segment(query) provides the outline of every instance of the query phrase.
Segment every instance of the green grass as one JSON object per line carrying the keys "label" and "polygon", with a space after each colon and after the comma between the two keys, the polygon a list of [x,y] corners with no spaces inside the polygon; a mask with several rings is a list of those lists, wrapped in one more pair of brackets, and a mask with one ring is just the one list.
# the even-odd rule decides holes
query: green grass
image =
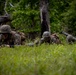
{"label": "green grass", "polygon": [[14,48],[10,48],[4,47],[0,48],[0,75],[76,75],[76,70],[75,72],[76,68],[76,44],[72,45],[49,45],[43,44],[43,45],[36,47],[20,46]]}

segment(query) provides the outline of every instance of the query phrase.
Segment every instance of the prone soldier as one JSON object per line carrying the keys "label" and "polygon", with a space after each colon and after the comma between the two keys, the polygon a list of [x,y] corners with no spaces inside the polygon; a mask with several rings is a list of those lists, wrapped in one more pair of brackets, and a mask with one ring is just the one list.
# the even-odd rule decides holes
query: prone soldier
{"label": "prone soldier", "polygon": [[43,34],[41,39],[40,40],[39,44],[45,43],[49,43],[50,45],[51,41],[50,32],[49,31],[45,31]]}
{"label": "prone soldier", "polygon": [[41,41],[36,41],[35,44],[38,45],[39,43],[39,45],[43,43],[56,44],[62,44],[60,39],[58,35],[55,33],[51,35],[50,36],[50,32],[49,31],[45,31],[43,34],[41,39],[39,40]]}
{"label": "prone soldier", "polygon": [[12,31],[10,26],[8,25],[4,25],[0,26],[0,38],[1,36],[0,41],[2,45],[9,45],[10,47],[14,47],[14,45],[21,45],[21,35],[16,32],[17,31]]}
{"label": "prone soldier", "polygon": [[53,44],[53,43],[58,44],[62,44],[60,40],[58,35],[56,34],[52,34],[51,36],[49,31],[44,31],[46,32],[43,32],[42,38],[39,40],[35,40],[35,42],[33,43],[28,43],[27,46],[32,46],[36,45],[36,46],[40,45],[44,43]]}
{"label": "prone soldier", "polygon": [[74,37],[74,36],[63,31],[62,34],[66,35],[66,39],[69,44],[71,44],[75,42],[76,41],[76,37]]}
{"label": "prone soldier", "polygon": [[36,45],[36,46],[40,45],[44,43],[46,43],[50,44],[51,43],[50,32],[49,31],[45,31],[43,34],[41,39],[39,40],[35,40],[35,42],[33,43],[28,43],[27,46],[32,46]]}
{"label": "prone soldier", "polygon": [[1,35],[0,41],[2,45],[9,45],[10,47],[14,47],[14,39],[11,33],[11,31],[12,31],[10,26],[8,25],[3,25],[1,26],[0,27],[0,37]]}

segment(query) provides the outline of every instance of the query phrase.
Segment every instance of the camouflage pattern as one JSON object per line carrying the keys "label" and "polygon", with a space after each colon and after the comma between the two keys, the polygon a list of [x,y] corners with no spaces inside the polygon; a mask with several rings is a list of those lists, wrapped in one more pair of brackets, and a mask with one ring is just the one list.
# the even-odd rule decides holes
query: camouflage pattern
{"label": "camouflage pattern", "polygon": [[22,32],[18,32],[18,33],[21,37],[21,45],[24,45],[25,44],[25,40],[26,38],[24,33]]}
{"label": "camouflage pattern", "polygon": [[14,40],[11,35],[12,34],[7,34],[9,33],[5,34],[0,34],[1,35],[0,42],[1,46],[4,46],[9,45],[9,47],[14,47]]}
{"label": "camouflage pattern", "polygon": [[50,32],[49,31],[45,31],[42,36],[44,38],[49,37],[50,36]]}
{"label": "camouflage pattern", "polygon": [[49,44],[55,44],[53,43],[58,44],[62,44],[60,40],[58,35],[55,33],[51,35],[50,36],[50,32],[46,31],[45,31],[42,36],[43,37],[39,39],[41,40],[35,40],[35,42],[33,43],[28,43],[27,46],[35,46],[33,45],[38,46],[44,43]]}
{"label": "camouflage pattern", "polygon": [[35,46],[38,46],[44,43],[49,43],[50,45],[51,41],[50,34],[48,31],[45,31],[43,34],[41,39],[39,40],[35,40],[34,43],[29,43],[25,45],[30,46],[32,47]]}
{"label": "camouflage pattern", "polygon": [[45,43],[49,43],[50,44],[51,43],[50,32],[49,31],[45,31],[43,34],[41,39],[40,40],[39,44]]}
{"label": "camouflage pattern", "polygon": [[16,31],[12,31],[11,33],[14,39],[14,45],[21,45],[21,37]]}
{"label": "camouflage pattern", "polygon": [[12,31],[10,26],[8,25],[1,25],[0,28],[0,45],[9,45],[10,47],[14,47],[14,45],[23,45],[25,40],[25,34],[22,32],[20,32]]}
{"label": "camouflage pattern", "polygon": [[66,38],[67,42],[70,44],[74,43],[76,40],[76,38],[71,35],[68,35]]}
{"label": "camouflage pattern", "polygon": [[0,26],[0,33],[11,33],[11,27],[8,25],[4,25]]}
{"label": "camouflage pattern", "polygon": [[74,44],[72,43],[76,42],[76,37],[74,37],[74,36],[63,31],[64,32],[60,32],[65,35],[66,35],[66,41],[70,44]]}
{"label": "camouflage pattern", "polygon": [[14,47],[14,40],[11,33],[11,27],[8,25],[2,25],[1,27],[0,25],[0,29],[1,41],[2,45],[9,45],[10,47]]}
{"label": "camouflage pattern", "polygon": [[58,35],[55,33],[51,35],[50,35],[52,43],[57,44],[61,44],[61,42]]}
{"label": "camouflage pattern", "polygon": [[55,44],[62,44],[60,40],[58,35],[55,33],[51,35],[50,36],[50,32],[46,31],[45,31],[42,36],[42,38],[41,38],[39,43],[42,44],[43,43],[47,43],[52,44],[50,43]]}

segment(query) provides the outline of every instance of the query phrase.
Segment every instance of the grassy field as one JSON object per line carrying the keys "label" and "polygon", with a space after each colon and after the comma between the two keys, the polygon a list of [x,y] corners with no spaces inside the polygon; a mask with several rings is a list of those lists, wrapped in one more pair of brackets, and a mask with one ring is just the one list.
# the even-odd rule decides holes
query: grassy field
{"label": "grassy field", "polygon": [[36,47],[20,46],[14,48],[10,48],[4,47],[5,48],[0,48],[0,75],[76,75],[76,44],[72,45],[47,45],[43,44],[43,45]]}

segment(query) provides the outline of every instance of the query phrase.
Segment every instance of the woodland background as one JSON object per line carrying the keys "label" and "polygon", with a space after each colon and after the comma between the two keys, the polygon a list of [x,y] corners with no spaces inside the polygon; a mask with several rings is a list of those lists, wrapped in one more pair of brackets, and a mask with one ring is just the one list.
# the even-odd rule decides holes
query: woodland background
{"label": "woodland background", "polygon": [[[25,32],[26,33],[33,33],[37,34],[35,33],[40,33],[40,29],[41,25],[40,20],[40,9],[39,11],[40,4],[39,6],[40,1],[38,0],[32,0],[34,1],[30,0],[0,0],[0,15],[4,15],[5,13],[4,9],[6,9],[9,14],[11,14],[12,19],[11,26],[16,29],[16,30]],[[52,33],[56,32],[60,32],[64,30],[65,31],[70,33],[74,35],[76,35],[76,30],[75,32],[76,28],[76,0],[51,0],[47,1],[49,2],[49,9],[48,7],[50,22],[50,29]],[[6,2],[6,7],[5,5]]]}

